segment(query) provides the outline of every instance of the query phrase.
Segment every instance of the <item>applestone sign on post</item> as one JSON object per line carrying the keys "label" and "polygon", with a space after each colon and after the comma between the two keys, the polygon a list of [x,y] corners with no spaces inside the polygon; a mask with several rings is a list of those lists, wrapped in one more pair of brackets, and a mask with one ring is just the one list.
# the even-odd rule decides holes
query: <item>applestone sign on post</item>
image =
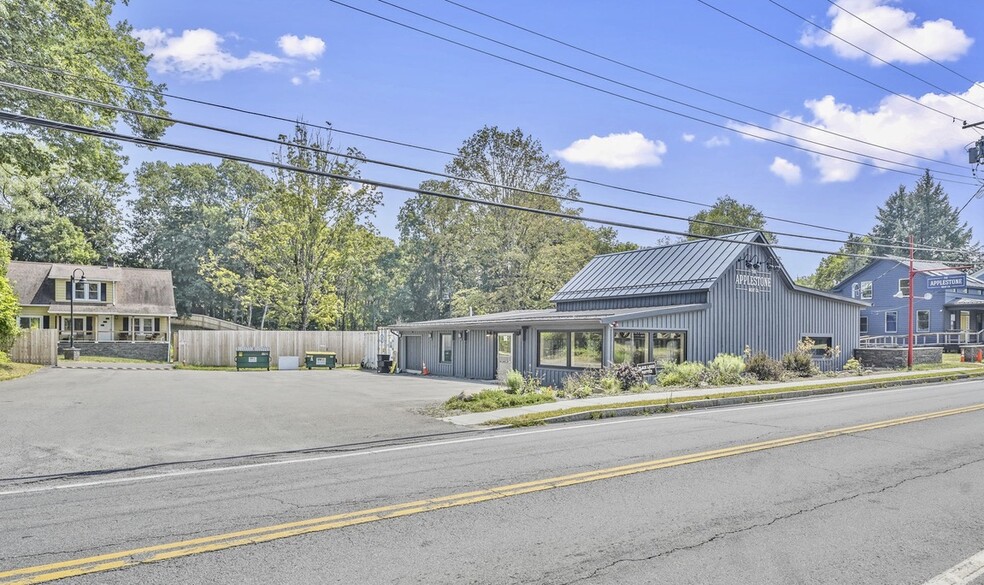
{"label": "applestone sign on post", "polygon": [[967,286],[966,274],[957,274],[955,275],[939,276],[927,277],[927,288],[932,289],[962,288]]}

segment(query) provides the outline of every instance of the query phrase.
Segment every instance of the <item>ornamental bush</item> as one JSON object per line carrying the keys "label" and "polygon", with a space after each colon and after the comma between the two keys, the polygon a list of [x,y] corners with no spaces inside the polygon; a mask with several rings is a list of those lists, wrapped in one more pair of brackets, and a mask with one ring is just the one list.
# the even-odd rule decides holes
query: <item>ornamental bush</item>
{"label": "ornamental bush", "polygon": [[761,351],[751,355],[746,358],[746,372],[753,376],[760,381],[781,381],[784,374],[783,364],[776,360],[771,358],[767,353]]}
{"label": "ornamental bush", "polygon": [[719,386],[725,385],[742,384],[745,380],[743,373],[746,368],[745,360],[739,356],[730,354],[718,354],[708,365],[708,376],[710,384]]}
{"label": "ornamental bush", "polygon": [[505,376],[505,392],[511,394],[519,394],[523,387],[525,380],[522,373],[514,369],[510,369]]}
{"label": "ornamental bush", "polygon": [[622,363],[609,369],[609,374],[619,380],[622,390],[628,390],[634,386],[645,385],[645,378],[641,370],[637,367],[629,363]]}
{"label": "ornamental bush", "polygon": [[699,362],[684,362],[679,364],[668,364],[662,369],[657,377],[657,380],[661,386],[684,386],[697,387],[706,384],[708,376],[707,370],[703,364]]}

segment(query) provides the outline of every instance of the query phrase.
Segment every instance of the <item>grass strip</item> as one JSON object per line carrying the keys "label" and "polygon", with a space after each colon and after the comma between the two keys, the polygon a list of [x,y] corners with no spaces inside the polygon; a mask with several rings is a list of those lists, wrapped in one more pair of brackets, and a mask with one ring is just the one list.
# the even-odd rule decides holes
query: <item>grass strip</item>
{"label": "grass strip", "polygon": [[0,365],[0,381],[4,381],[16,379],[30,374],[42,368],[41,365],[12,362]]}
{"label": "grass strip", "polygon": [[971,378],[984,377],[984,369],[977,371],[965,371],[949,373],[938,373],[916,374],[901,377],[866,380],[862,377],[843,382],[820,383],[811,385],[779,388],[764,390],[751,390],[732,392],[709,393],[701,397],[694,396],[633,401],[608,405],[588,405],[502,418],[483,423],[487,425],[522,427],[546,424],[545,419],[561,416],[596,411],[600,412],[606,410],[640,407],[665,407],[664,413],[672,410],[669,406],[673,404],[715,399],[754,396],[765,396],[790,392],[798,392],[822,389],[843,388],[854,386],[888,387],[902,381],[909,381],[925,379],[939,379],[945,381],[968,377]]}
{"label": "grass strip", "polygon": [[555,402],[556,398],[549,394],[538,393],[516,394],[509,394],[502,390],[496,389],[486,389],[475,394],[467,400],[457,396],[446,401],[441,407],[449,411],[485,412],[508,408],[551,402]]}

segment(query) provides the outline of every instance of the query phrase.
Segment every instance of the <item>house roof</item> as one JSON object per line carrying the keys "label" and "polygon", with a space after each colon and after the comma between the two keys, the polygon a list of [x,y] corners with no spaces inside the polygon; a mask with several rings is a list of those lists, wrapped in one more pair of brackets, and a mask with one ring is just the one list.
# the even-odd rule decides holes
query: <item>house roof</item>
{"label": "house roof", "polygon": [[590,322],[601,324],[613,323],[617,321],[658,315],[692,311],[704,309],[707,305],[702,303],[646,308],[633,308],[568,311],[558,311],[554,309],[520,310],[489,314],[435,320],[391,325],[389,328],[397,331],[422,330],[428,331],[494,328],[498,326],[518,326],[536,323],[545,324],[556,324]]}
{"label": "house roof", "polygon": [[[114,303],[109,305],[85,304],[83,311],[89,314],[117,314],[177,316],[174,298],[172,278],[169,270],[118,267],[113,268],[47,263],[12,261],[8,268],[8,278],[21,305],[48,305],[50,314],[70,313],[70,302],[55,302],[55,279],[69,278],[74,268],[83,268],[88,279],[114,281]],[[80,310],[79,303],[76,303],[76,313]]]}
{"label": "house roof", "polygon": [[[961,274],[964,272],[953,268],[947,264],[939,261],[917,259],[913,261],[913,269],[929,276],[945,276]],[[880,262],[894,262],[898,265],[908,267],[909,259],[903,257],[889,256],[885,258],[872,260],[856,271],[843,279],[830,290],[840,290],[872,266]],[[984,286],[984,280],[980,279],[984,275],[984,271],[967,275],[968,284],[972,286]]]}
{"label": "house roof", "polygon": [[747,231],[723,236],[734,241],[710,240],[693,240],[671,245],[596,256],[569,281],[551,298],[551,302],[648,295],[674,292],[706,290],[711,287],[730,266],[738,255],[751,243],[766,241],[758,231]]}

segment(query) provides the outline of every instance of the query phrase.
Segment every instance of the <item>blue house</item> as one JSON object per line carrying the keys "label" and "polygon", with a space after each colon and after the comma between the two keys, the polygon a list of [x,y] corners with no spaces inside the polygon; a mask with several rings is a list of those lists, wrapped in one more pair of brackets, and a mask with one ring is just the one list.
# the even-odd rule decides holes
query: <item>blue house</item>
{"label": "blue house", "polygon": [[929,288],[928,279],[963,275],[961,271],[954,270],[939,262],[919,260],[914,262],[914,270],[923,272],[914,275],[914,283],[910,287],[908,258],[878,259],[848,277],[830,291],[836,294],[853,299],[868,301],[871,305],[861,309],[859,325],[863,346],[867,340],[874,344],[889,343],[904,344],[909,331],[908,298],[911,290],[913,297],[913,321],[914,345],[956,345],[967,343],[980,342],[984,328],[984,279],[981,272],[966,276],[966,287],[943,289]]}

